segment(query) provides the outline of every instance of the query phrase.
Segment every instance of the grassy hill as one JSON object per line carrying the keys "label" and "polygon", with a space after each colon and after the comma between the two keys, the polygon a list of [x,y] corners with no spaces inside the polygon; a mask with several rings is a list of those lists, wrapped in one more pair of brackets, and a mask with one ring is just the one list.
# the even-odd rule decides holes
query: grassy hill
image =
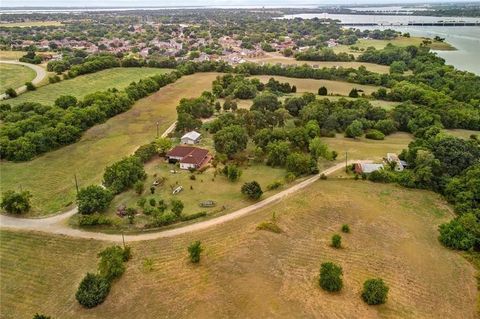
{"label": "grassy hill", "polygon": [[[254,317],[311,318],[321,316],[332,318],[356,317],[363,318],[477,318],[475,300],[478,296],[474,268],[457,252],[444,248],[437,240],[437,226],[453,216],[447,204],[435,193],[361,181],[330,179],[318,182],[307,189],[268,208],[237,220],[195,233],[145,242],[132,243],[133,259],[128,262],[126,272],[114,285],[105,303],[91,310],[82,309],[74,299],[76,288],[86,271],[95,271],[96,255],[107,243],[90,240],[77,240],[65,237],[6,231],[0,231],[0,288],[3,318],[29,318],[37,311],[58,318],[148,318],[167,317],[171,318]],[[338,294],[326,293],[317,286],[320,263],[331,261],[342,265],[344,273],[344,289]],[[360,299],[362,281],[372,277],[382,277],[391,288],[386,305],[369,307]],[[188,262],[186,248],[192,240],[201,240],[205,248],[200,264],[195,266]],[[274,211],[283,232],[279,234],[256,230],[258,223],[270,219]],[[350,224],[351,234],[343,234],[343,248],[339,250],[330,247],[330,238],[345,223]]]}
{"label": "grassy hill", "polygon": [[0,93],[4,93],[7,88],[11,88],[16,89],[22,86],[26,83],[25,82],[33,80],[35,77],[35,71],[28,67],[21,65],[8,64],[4,64],[0,63]]}

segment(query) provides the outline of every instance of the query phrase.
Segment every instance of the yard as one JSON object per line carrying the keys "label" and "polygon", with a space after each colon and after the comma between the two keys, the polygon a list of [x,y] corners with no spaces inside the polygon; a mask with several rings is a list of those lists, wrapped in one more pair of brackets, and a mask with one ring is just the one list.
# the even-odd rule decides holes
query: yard
{"label": "yard", "polygon": [[36,75],[35,71],[28,67],[27,66],[11,64],[6,64],[0,63],[0,93],[3,94],[7,88],[11,88],[16,89],[24,85],[25,83],[34,79]]}
{"label": "yard", "polygon": [[[86,271],[95,272],[98,252],[108,243],[91,240],[80,240],[67,237],[2,230],[0,234],[0,292],[2,299],[2,318],[28,318],[38,312],[57,318],[154,318],[158,317],[181,318],[234,318],[257,317],[310,318],[326,313],[329,317],[388,318],[477,318],[476,300],[478,296],[475,269],[457,252],[444,248],[437,240],[437,226],[453,217],[449,207],[440,196],[431,192],[363,181],[327,179],[314,185],[267,208],[244,217],[208,229],[171,238],[131,243],[133,255],[123,276],[114,283],[106,301],[96,308],[87,310],[80,307],[73,296]],[[328,294],[317,286],[320,263],[332,260],[342,266],[344,274],[344,288],[339,294]],[[381,276],[390,287],[388,302],[380,306],[368,306],[361,300],[360,293],[363,280]],[[199,266],[188,263],[186,247],[194,240],[201,240],[204,250]],[[344,248],[337,250],[329,246],[330,238],[345,223],[350,224],[351,234],[342,234]],[[271,218],[274,212],[283,234],[255,230],[258,223]]]}

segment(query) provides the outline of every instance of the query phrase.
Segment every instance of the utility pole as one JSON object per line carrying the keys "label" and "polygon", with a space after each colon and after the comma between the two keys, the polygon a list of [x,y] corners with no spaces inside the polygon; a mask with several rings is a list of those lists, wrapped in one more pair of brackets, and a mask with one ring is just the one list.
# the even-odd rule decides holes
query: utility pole
{"label": "utility pole", "polygon": [[123,247],[125,250],[125,244],[124,233],[122,230],[122,237]]}
{"label": "utility pole", "polygon": [[75,185],[76,187],[77,196],[78,196],[79,190],[77,178],[76,174],[74,174]]}
{"label": "utility pole", "polygon": [[345,155],[345,172],[348,173],[348,153],[346,150]]}
{"label": "utility pole", "polygon": [[156,135],[158,139],[159,136],[159,123],[157,120],[156,125]]}

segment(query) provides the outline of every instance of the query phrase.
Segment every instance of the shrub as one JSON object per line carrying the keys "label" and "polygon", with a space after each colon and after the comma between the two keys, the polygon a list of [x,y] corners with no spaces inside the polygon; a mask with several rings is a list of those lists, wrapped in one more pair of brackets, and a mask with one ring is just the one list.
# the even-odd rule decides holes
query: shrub
{"label": "shrub", "polygon": [[41,314],[36,313],[33,317],[33,319],[52,319],[52,317]]}
{"label": "shrub", "polygon": [[320,176],[320,179],[323,180],[327,180],[328,178],[326,174],[322,173]]}
{"label": "shrub", "polygon": [[80,304],[86,308],[92,308],[100,304],[104,301],[107,296],[110,289],[110,282],[102,276],[94,274],[88,273],[81,282],[79,286],[75,295],[77,300]]}
{"label": "shrub", "polygon": [[107,280],[111,281],[114,279],[118,278],[123,274],[125,270],[124,259],[124,250],[119,246],[112,246],[108,247],[98,254],[98,257],[100,257],[100,261],[98,266],[99,274]]}
{"label": "shrub", "polygon": [[17,92],[12,88],[7,88],[5,92],[6,95],[11,98],[17,97]]}
{"label": "shrub", "polygon": [[192,242],[187,249],[189,254],[190,260],[193,263],[199,263],[200,261],[200,256],[203,249],[200,241],[194,241],[196,242]]}
{"label": "shrub", "polygon": [[141,162],[145,163],[152,159],[157,153],[157,142],[154,142],[141,146],[135,151],[134,156],[138,157],[141,161]]}
{"label": "shrub", "polygon": [[90,215],[81,215],[78,222],[80,226],[87,226],[106,225],[112,225],[113,221],[109,218],[103,215],[99,214],[92,214]]}
{"label": "shrub", "polygon": [[183,211],[184,207],[184,205],[182,201],[181,200],[173,199],[171,201],[171,210],[176,216],[180,217]]}
{"label": "shrub", "polygon": [[[447,223],[445,223],[439,226],[439,230],[440,234],[439,239],[441,243],[447,247],[454,249],[461,250],[471,250],[475,245],[478,240],[472,232],[468,230],[462,222],[462,218],[468,217],[467,214],[456,218]],[[476,217],[473,215],[474,223],[476,223]]]}
{"label": "shrub", "polygon": [[146,176],[143,165],[141,161],[138,157],[134,156],[130,156],[123,159],[107,167],[103,176],[104,184],[107,188],[111,189],[114,194],[117,194],[133,186],[134,183],[140,180],[144,180]]}
{"label": "shrub", "polygon": [[363,133],[363,126],[362,122],[358,120],[354,120],[346,129],[345,132],[345,136],[351,138],[355,138],[361,136]]}
{"label": "shrub", "polygon": [[341,267],[331,262],[321,264],[319,283],[322,288],[327,291],[332,292],[336,292],[341,290],[343,286],[343,282],[342,278],[343,272]]}
{"label": "shrub", "polygon": [[275,181],[266,186],[267,190],[273,190],[277,189],[283,185],[283,183],[279,181]]}
{"label": "shrub", "polygon": [[193,214],[181,217],[181,221],[187,221],[196,219],[207,216],[207,212],[203,212],[205,211],[201,212],[200,212]]}
{"label": "shrub", "polygon": [[324,86],[323,86],[319,88],[318,91],[318,95],[322,96],[326,96],[328,93],[328,91],[326,87]]}
{"label": "shrub", "polygon": [[78,212],[85,215],[91,214],[97,212],[103,212],[110,204],[113,198],[112,193],[108,190],[100,186],[96,185],[91,185],[87,187],[80,190],[77,196]]}
{"label": "shrub", "polygon": [[35,85],[31,82],[26,82],[25,84],[27,91],[32,91],[36,90],[36,89]]}
{"label": "shrub", "polygon": [[253,182],[248,182],[243,185],[241,189],[242,194],[246,195],[249,199],[257,200],[258,199],[262,196],[263,192],[260,186],[257,181],[251,181]]}
{"label": "shrub", "polygon": [[225,175],[230,182],[234,182],[238,180],[242,174],[242,171],[235,165],[226,165],[222,170],[222,174]]}
{"label": "shrub", "polygon": [[385,137],[385,135],[381,132],[377,130],[373,129],[371,130],[370,130],[366,133],[365,137],[369,139],[378,140],[383,140]]}
{"label": "shrub", "polygon": [[59,107],[63,109],[68,109],[69,107],[73,107],[77,105],[77,100],[74,96],[68,95],[61,95],[54,101],[55,106]]}
{"label": "shrub", "polygon": [[[348,224],[343,224],[341,228],[342,232],[346,233],[350,233],[350,229]],[[357,174],[356,176],[358,176]]]}
{"label": "shrub", "polygon": [[358,90],[355,88],[353,88],[349,93],[349,97],[354,98],[358,98],[359,96]]}
{"label": "shrub", "polygon": [[143,193],[144,189],[144,185],[143,181],[139,180],[140,181],[135,182],[133,187],[135,191],[138,195],[141,195]]}
{"label": "shrub", "polygon": [[265,222],[261,222],[256,228],[258,230],[264,230],[276,233],[281,233],[282,231],[282,230],[277,224],[275,221],[263,221]]}
{"label": "shrub", "polygon": [[336,234],[334,234],[331,239],[331,246],[335,248],[341,248],[341,243],[342,239],[340,235]]}
{"label": "shrub", "polygon": [[390,288],[385,284],[383,280],[378,278],[379,279],[370,279],[365,281],[363,287],[362,298],[367,304],[372,305],[376,305],[385,303],[387,299],[387,295]]}
{"label": "shrub", "polygon": [[29,211],[31,206],[30,205],[30,200],[32,196],[29,191],[16,192],[12,190],[8,190],[3,194],[1,204],[0,202],[0,207],[8,213],[13,214],[21,214]]}

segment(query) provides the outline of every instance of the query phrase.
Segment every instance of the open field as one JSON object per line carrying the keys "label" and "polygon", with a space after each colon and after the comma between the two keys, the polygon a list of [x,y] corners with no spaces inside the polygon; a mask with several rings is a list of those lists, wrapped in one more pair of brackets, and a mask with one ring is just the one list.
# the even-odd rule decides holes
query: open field
{"label": "open field", "polygon": [[8,103],[14,105],[24,102],[36,102],[44,104],[53,104],[57,97],[67,94],[72,95],[80,99],[87,94],[99,91],[103,91],[112,88],[122,89],[132,82],[153,75],[168,72],[168,69],[148,68],[114,68],[76,77],[75,79],[66,80],[40,88],[35,91],[28,92],[14,99],[10,99]]}
{"label": "open field", "polygon": [[309,79],[297,78],[292,78],[280,76],[254,76],[257,78],[266,83],[272,77],[277,80],[281,82],[287,82],[297,87],[297,92],[308,92],[317,93],[319,88],[322,86],[326,87],[329,93],[342,95],[347,97],[349,93],[353,88],[362,89],[366,95],[368,95],[375,91],[377,91],[378,87],[374,86],[358,84],[340,81],[322,80]]}
{"label": "open field", "polygon": [[26,66],[20,65],[8,64],[0,63],[0,93],[4,93],[7,88],[11,88],[16,89],[24,85],[25,83],[34,79],[36,75],[35,71],[30,68]]}
{"label": "open field", "polygon": [[[8,51],[0,50],[0,60],[18,60],[28,52],[25,51]],[[40,54],[56,54],[53,52],[37,52]]]}
{"label": "open field", "polygon": [[[357,56],[361,54],[361,51],[353,51],[349,48],[352,46],[357,47],[361,50],[362,49],[366,49],[369,47],[375,47],[377,50],[382,49],[389,43],[401,47],[406,47],[410,45],[420,46],[426,38],[418,37],[397,37],[396,39],[390,40],[361,39],[353,45],[340,45],[332,49],[337,53],[341,52],[345,52],[353,54]],[[433,50],[457,50],[452,46],[445,42],[434,41],[428,46]]]}
{"label": "open field", "polygon": [[[90,240],[76,240],[66,237],[1,230],[0,243],[2,318],[29,318],[37,311],[58,318],[187,318],[248,318],[347,318],[353,315],[357,318],[476,318],[475,305],[477,293],[474,267],[457,253],[441,246],[437,240],[437,226],[454,216],[439,195],[430,192],[362,181],[330,180],[317,182],[309,188],[270,207],[237,220],[195,233],[145,242],[131,243],[134,258],[128,262],[125,274],[115,282],[107,299],[102,305],[90,310],[82,309],[74,299],[76,288],[86,271],[95,271],[96,253],[108,244]],[[318,274],[321,262],[332,261],[341,265],[344,271],[344,288],[339,294],[329,294],[318,288]],[[360,297],[361,284],[370,277],[382,277],[391,287],[386,305],[370,307],[364,304]],[[201,240],[205,249],[199,266],[188,264],[186,248],[192,240]],[[350,224],[351,234],[343,234],[343,249],[337,250],[329,247],[330,238],[345,223]],[[270,218],[274,211],[283,234],[255,230],[259,223]]]}
{"label": "open field", "polygon": [[[161,133],[176,120],[176,107],[182,97],[197,97],[205,90],[210,90],[212,82],[218,74],[214,73],[201,73],[190,76],[185,76],[176,82],[161,89],[156,93],[137,102],[130,110],[86,131],[78,142],[48,153],[28,162],[19,163],[5,162],[0,163],[2,174],[0,185],[2,190],[23,188],[31,191],[32,195],[33,209],[28,216],[39,216],[58,212],[72,205],[75,195],[75,188],[73,176],[76,173],[81,187],[96,183],[100,183],[105,167],[134,152],[137,147],[154,139],[156,134],[156,121],[160,122],[159,126]],[[131,77],[128,82],[132,81]]]}
{"label": "open field", "polygon": [[362,137],[354,139],[350,138],[346,138],[343,134],[337,134],[335,138],[323,138],[323,140],[331,149],[336,151],[339,153],[338,160],[345,160],[345,152],[348,152],[348,160],[365,160],[369,159],[374,160],[379,160],[386,156],[387,152],[399,153],[408,146],[408,145],[413,139],[412,135],[404,132],[398,132],[385,137],[385,139],[380,141],[373,140]]}
{"label": "open field", "polygon": [[480,131],[469,130],[463,129],[448,129],[444,131],[454,136],[466,139],[469,139],[471,135],[476,135],[480,137]]}
{"label": "open field", "polygon": [[27,21],[25,22],[18,22],[4,23],[0,24],[0,27],[29,27],[48,26],[59,26],[63,25],[62,22],[58,21]]}
{"label": "open field", "polygon": [[378,73],[382,73],[384,74],[389,73],[389,67],[387,66],[372,63],[360,62],[354,62],[356,61],[348,62],[320,61],[298,61],[291,57],[285,57],[278,53],[267,53],[265,57],[257,58],[248,58],[247,60],[252,62],[261,63],[265,63],[276,64],[278,63],[290,65],[303,65],[305,64],[313,66],[317,66],[320,68],[326,67],[327,68],[335,67],[354,68],[358,68],[361,66],[365,66],[367,70]]}

